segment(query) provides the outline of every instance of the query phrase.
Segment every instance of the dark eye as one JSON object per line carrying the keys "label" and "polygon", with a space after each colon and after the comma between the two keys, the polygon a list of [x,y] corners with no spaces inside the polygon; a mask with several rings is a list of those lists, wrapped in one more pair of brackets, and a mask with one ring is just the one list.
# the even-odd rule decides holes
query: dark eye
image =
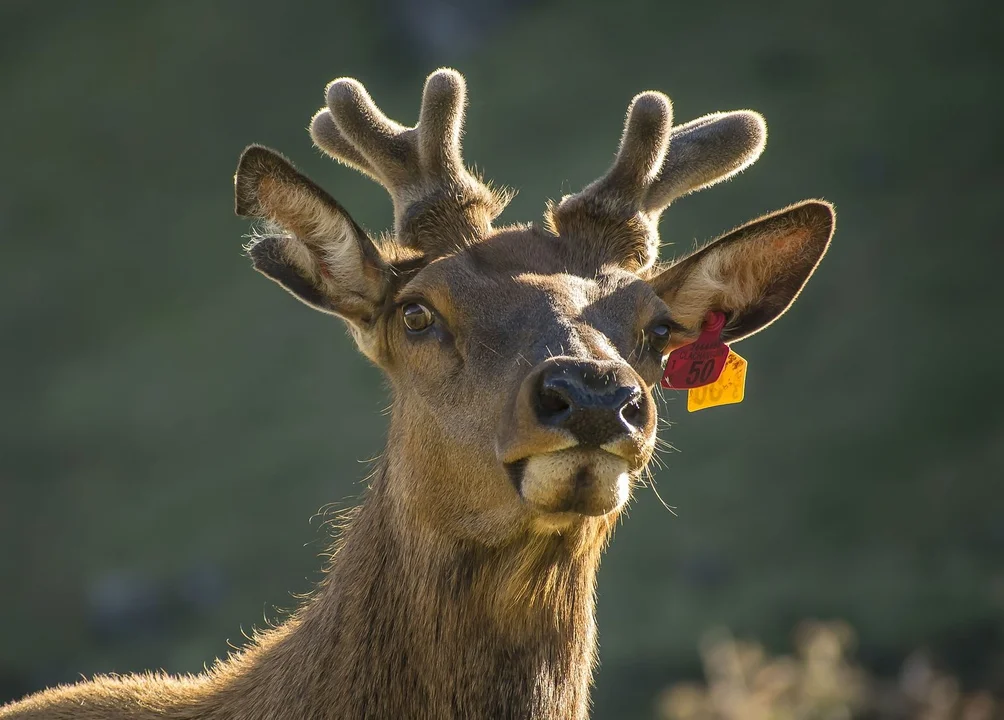
{"label": "dark eye", "polygon": [[669,344],[671,336],[671,326],[665,323],[657,323],[649,328],[646,333],[646,339],[648,344],[652,350],[661,354]]}
{"label": "dark eye", "polygon": [[433,325],[435,317],[431,310],[427,307],[419,303],[407,303],[402,308],[402,315],[404,324],[408,331],[415,333],[423,332]]}

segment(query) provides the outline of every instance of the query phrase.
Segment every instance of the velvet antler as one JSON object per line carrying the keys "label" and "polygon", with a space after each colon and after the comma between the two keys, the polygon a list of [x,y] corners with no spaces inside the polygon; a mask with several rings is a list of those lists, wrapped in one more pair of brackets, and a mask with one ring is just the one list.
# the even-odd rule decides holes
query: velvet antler
{"label": "velvet antler", "polygon": [[314,143],[331,157],[368,175],[388,189],[394,205],[395,230],[399,243],[435,255],[455,249],[459,243],[471,244],[486,236],[491,231],[491,223],[502,211],[509,199],[508,194],[494,189],[466,169],[461,153],[461,140],[466,92],[464,78],[452,69],[440,69],[429,76],[425,84],[418,125],[407,128],[386,117],[373,101],[361,83],[351,78],[341,78],[329,84],[326,92],[327,106],[314,115],[310,130]]}
{"label": "velvet antler", "polygon": [[766,139],[766,125],[760,114],[747,110],[707,115],[672,129],[672,104],[664,94],[652,91],[638,94],[630,105],[619,149],[613,165],[607,173],[577,194],[564,197],[558,205],[548,208],[547,223],[555,234],[574,237],[593,246],[598,257],[608,262],[617,262],[629,269],[639,271],[650,267],[657,260],[659,247],[658,224],[661,213],[674,199],[732,177],[755,161],[763,150]]}

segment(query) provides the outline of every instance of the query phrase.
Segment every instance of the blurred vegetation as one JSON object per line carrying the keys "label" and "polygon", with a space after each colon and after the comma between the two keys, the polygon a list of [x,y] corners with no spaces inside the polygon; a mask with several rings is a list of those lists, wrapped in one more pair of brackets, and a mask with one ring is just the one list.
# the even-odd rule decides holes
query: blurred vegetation
{"label": "blurred vegetation", "polygon": [[935,668],[927,654],[918,651],[907,658],[896,681],[874,679],[853,661],[854,633],[844,622],[802,622],[796,633],[797,655],[770,658],[761,645],[734,639],[726,630],[718,629],[708,633],[701,644],[707,684],[681,683],[665,691],[657,704],[658,716],[667,720],[852,720],[999,720],[1004,717],[1004,705],[986,691],[965,692],[955,678]]}
{"label": "blurred vegetation", "polygon": [[252,272],[240,249],[247,225],[232,215],[232,174],[241,148],[254,140],[281,149],[375,231],[390,223],[390,206],[381,188],[313,151],[304,128],[332,77],[358,76],[391,116],[413,123],[423,77],[438,65],[453,64],[467,75],[471,94],[465,155],[492,179],[521,189],[503,220],[537,219],[547,199],[581,188],[609,165],[629,98],[645,88],[669,92],[679,121],[716,110],[752,107],[764,113],[772,131],[765,156],[737,180],[678,202],[662,223],[666,257],[770,209],[813,195],[835,201],[840,216],[834,246],[795,308],[777,325],[740,346],[750,366],[746,403],[688,416],[681,398],[666,397],[664,438],[675,446],[657,480],[675,518],[648,491],[639,494],[604,563],[600,584],[601,667],[595,696],[597,717],[647,717],[666,682],[699,676],[698,640],[710,627],[727,626],[777,652],[801,617],[843,617],[860,632],[859,661],[879,675],[893,677],[911,651],[924,646],[970,688],[1001,689],[1000,653],[1004,645],[1004,424],[1000,337],[992,325],[1002,305],[1000,217],[1004,136],[1000,131],[1003,5],[987,1],[699,3],[578,1],[449,3],[445,0],[304,3],[222,0],[39,2],[0,2],[0,242],[0,398],[0,695],[8,696],[98,671],[195,670],[286,607],[316,579],[327,534],[310,514],[327,503],[352,504],[382,440],[387,393],[335,321],[307,310]]}

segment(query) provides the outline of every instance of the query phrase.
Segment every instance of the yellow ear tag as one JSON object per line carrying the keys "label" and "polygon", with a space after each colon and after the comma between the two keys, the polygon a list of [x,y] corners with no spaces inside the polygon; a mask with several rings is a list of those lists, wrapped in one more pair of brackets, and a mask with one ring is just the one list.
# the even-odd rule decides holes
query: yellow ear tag
{"label": "yellow ear tag", "polygon": [[693,412],[711,407],[742,402],[744,395],[747,361],[730,349],[723,369],[717,380],[713,383],[689,389],[688,394],[688,411]]}

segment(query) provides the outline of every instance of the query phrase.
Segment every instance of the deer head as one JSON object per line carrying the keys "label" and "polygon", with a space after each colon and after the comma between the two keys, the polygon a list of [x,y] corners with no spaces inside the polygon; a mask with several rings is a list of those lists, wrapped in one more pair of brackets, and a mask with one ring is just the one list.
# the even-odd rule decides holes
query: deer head
{"label": "deer head", "polygon": [[787,310],[827,249],[834,225],[833,208],[821,201],[806,201],[748,223],[682,259],[663,265],[657,264],[659,215],[674,199],[729,178],[754,162],[764,148],[766,131],[762,117],[751,111],[712,114],[674,128],[670,100],[659,92],[645,92],[631,102],[617,156],[608,172],[582,191],[548,207],[543,225],[492,226],[510,198],[466,170],[460,148],[466,90],[460,74],[443,68],[427,78],[417,126],[405,128],[384,116],[358,81],[340,78],[327,86],[327,105],[311,121],[311,138],[325,153],[382,183],[394,205],[394,235],[371,238],[332,197],[275,152],[255,145],[245,150],[236,174],[236,212],[266,220],[266,227],[247,247],[255,268],[308,305],[344,319],[360,349],[390,377],[394,400],[387,458],[394,483],[389,489],[396,511],[435,533],[489,547],[556,535],[594,542],[605,534],[652,455],[656,439],[656,410],[652,394],[669,351],[696,338],[707,311],[720,310],[727,318],[723,339],[732,343],[761,330]]}
{"label": "deer head", "polygon": [[749,111],[710,115],[673,129],[669,99],[657,92],[642,93],[632,102],[616,159],[604,177],[547,209],[544,225],[492,227],[508,199],[466,170],[459,151],[466,88],[459,73],[441,69],[427,79],[418,125],[407,129],[384,117],[358,82],[343,78],[328,85],[326,106],[312,120],[311,135],[324,152],[383,183],[394,201],[394,234],[372,239],[333,198],[275,152],[253,145],[243,154],[236,175],[236,212],[266,221],[247,249],[256,268],[309,306],[344,319],[361,350],[389,376],[394,398],[387,451],[358,513],[349,521],[317,594],[283,625],[256,636],[245,650],[198,677],[108,677],[44,692],[0,711],[4,717],[391,717],[481,717],[584,718],[595,657],[594,589],[600,550],[656,444],[656,412],[652,392],[670,350],[695,339],[709,310],[725,314],[724,340],[734,342],[762,329],[788,309],[827,248],[833,228],[833,210],[824,202],[807,201],[746,224],[675,263],[657,265],[659,215],[673,199],[731,176],[753,162],[764,148],[763,119]]}

